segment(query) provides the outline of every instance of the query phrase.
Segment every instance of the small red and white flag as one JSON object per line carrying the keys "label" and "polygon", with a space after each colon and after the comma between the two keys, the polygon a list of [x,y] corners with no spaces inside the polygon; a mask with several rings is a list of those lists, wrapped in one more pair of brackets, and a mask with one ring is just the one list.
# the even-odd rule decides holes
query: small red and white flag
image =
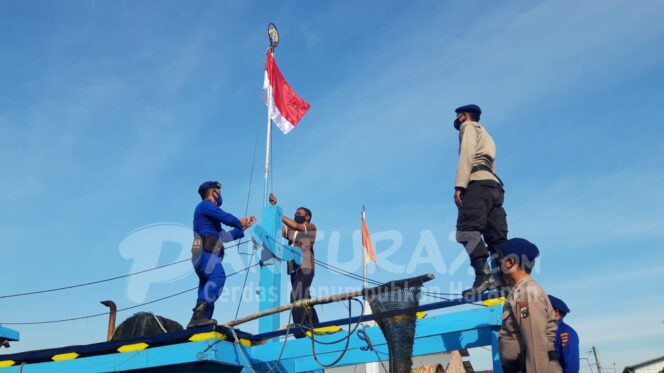
{"label": "small red and white flag", "polygon": [[365,212],[363,208],[362,213],[362,219],[361,225],[362,237],[362,241],[364,252],[364,263],[365,267],[370,261],[376,263],[376,256],[374,246],[366,224]]}
{"label": "small red and white flag", "polygon": [[270,113],[270,117],[281,131],[286,134],[296,127],[299,121],[309,109],[310,105],[296,94],[289,84],[285,80],[278,67],[272,53],[268,52],[266,64],[263,91],[266,104]]}

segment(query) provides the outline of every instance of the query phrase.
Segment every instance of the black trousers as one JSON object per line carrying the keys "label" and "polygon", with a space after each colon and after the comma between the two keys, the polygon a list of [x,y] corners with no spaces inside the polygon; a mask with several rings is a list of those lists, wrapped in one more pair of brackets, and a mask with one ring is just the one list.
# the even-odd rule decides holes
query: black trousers
{"label": "black trousers", "polygon": [[[314,271],[303,270],[300,266],[295,271],[291,276],[291,282],[292,288],[290,297],[291,303],[303,299],[309,299],[311,298],[309,290],[314,277]],[[316,324],[320,321],[315,310],[312,306],[310,309],[297,308],[293,309],[293,322],[300,325],[309,326]],[[297,332],[294,336],[298,337],[305,336]]]}
{"label": "black trousers", "polygon": [[470,182],[462,198],[462,204],[458,212],[456,240],[462,243],[470,257],[471,261],[482,258],[487,258],[490,254],[500,254],[500,247],[507,239],[508,228],[506,218],[506,213],[503,207],[504,197],[504,191],[501,185],[491,180]]}

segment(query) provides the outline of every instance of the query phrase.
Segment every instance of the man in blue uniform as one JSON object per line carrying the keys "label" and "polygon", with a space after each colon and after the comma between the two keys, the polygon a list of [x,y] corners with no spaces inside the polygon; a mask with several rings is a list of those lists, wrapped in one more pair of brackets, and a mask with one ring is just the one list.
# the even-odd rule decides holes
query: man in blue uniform
{"label": "man in blue uniform", "polygon": [[580,368],[579,345],[579,340],[578,335],[575,330],[564,322],[563,319],[570,310],[564,301],[549,294],[550,301],[554,309],[558,327],[555,344],[555,350],[564,373],[578,373]]}
{"label": "man in blue uniform", "polygon": [[[255,221],[255,217],[243,218],[238,219],[233,215],[222,210],[221,183],[214,181],[207,181],[200,185],[198,192],[202,199],[195,209],[193,222],[194,234],[194,241],[192,247],[192,261],[195,271],[199,278],[198,296],[191,320],[186,328],[196,328],[217,323],[212,318],[214,310],[214,304],[222,292],[226,277],[222,264],[224,253],[223,243],[239,239],[244,237],[244,230],[250,227]],[[222,224],[231,227],[230,231],[222,230]]]}

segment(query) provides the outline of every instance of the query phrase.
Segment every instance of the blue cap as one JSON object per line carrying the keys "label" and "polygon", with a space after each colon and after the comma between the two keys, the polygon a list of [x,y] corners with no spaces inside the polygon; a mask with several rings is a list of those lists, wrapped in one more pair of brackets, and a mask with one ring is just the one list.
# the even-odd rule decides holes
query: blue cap
{"label": "blue cap", "polygon": [[548,295],[550,301],[553,307],[561,313],[566,314],[570,312],[570,310],[564,301],[554,296],[550,295]]}
{"label": "blue cap", "polygon": [[221,189],[221,185],[222,184],[217,181],[206,181],[199,186],[198,191],[199,195],[201,195],[202,199],[205,193],[208,189],[212,189],[214,188]]}
{"label": "blue cap", "polygon": [[481,110],[480,107],[474,104],[468,104],[470,105],[465,105],[457,108],[455,111],[457,114],[463,112],[467,112],[481,114]]}
{"label": "blue cap", "polygon": [[525,239],[521,238],[513,238],[503,243],[500,247],[500,251],[504,257],[511,255],[515,255],[519,258],[523,257],[527,258],[531,262],[539,256],[540,252],[536,245]]}

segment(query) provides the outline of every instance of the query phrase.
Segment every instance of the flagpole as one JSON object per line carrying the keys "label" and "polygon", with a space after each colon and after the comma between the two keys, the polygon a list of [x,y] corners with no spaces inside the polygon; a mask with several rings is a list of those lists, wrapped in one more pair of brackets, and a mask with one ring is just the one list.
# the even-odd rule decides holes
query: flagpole
{"label": "flagpole", "polygon": [[[364,247],[364,243],[363,241],[362,256],[362,270],[363,268],[362,274],[363,284],[363,288],[367,288],[366,273],[366,257],[365,259],[366,252],[366,248]],[[364,222],[366,218],[365,217],[365,206],[363,205],[361,214],[362,222]],[[365,302],[366,304],[366,299]]]}
{"label": "flagpole", "polygon": [[[271,137],[271,115],[272,109],[271,100],[268,106],[267,117],[266,145],[265,162],[265,169],[264,178],[265,176],[264,185],[264,200],[263,207],[266,207],[268,202],[268,187],[270,167],[270,159]],[[271,87],[268,86],[268,97],[272,96],[271,95]],[[268,53],[272,53],[269,50]]]}
{"label": "flagpole", "polygon": [[[382,363],[382,360],[380,365],[377,362],[366,363],[364,366],[364,373],[380,373],[380,366],[382,366],[387,373],[388,371]],[[366,249],[363,239],[362,258],[362,269],[363,289],[367,289],[366,264]],[[368,315],[372,314],[372,310],[365,297],[363,300],[364,302],[363,311],[363,315]],[[366,206],[363,204],[361,214],[362,225],[364,226],[366,223],[366,213],[365,215]],[[363,328],[376,325],[374,321],[368,321],[370,322],[365,322]]]}
{"label": "flagpole", "polygon": [[[263,207],[267,206],[269,197],[268,192],[268,186],[270,171],[271,134],[271,124],[272,104],[272,100],[268,99],[267,123],[266,138],[265,170],[264,191],[264,196]],[[279,42],[279,36],[277,28],[272,22],[268,26],[268,34],[270,45],[267,53],[271,53],[273,57],[275,50]],[[268,98],[272,97],[272,88],[270,83],[267,88],[267,96]]]}

